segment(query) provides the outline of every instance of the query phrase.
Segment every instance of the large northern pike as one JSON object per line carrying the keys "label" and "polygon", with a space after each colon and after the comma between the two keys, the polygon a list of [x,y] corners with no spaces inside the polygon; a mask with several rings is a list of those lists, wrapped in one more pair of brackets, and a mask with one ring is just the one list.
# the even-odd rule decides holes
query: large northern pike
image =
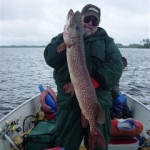
{"label": "large northern pike", "polygon": [[[84,47],[83,34],[83,29],[81,23],[81,15],[78,11],[74,13],[71,9],[68,13],[67,18],[66,24],[65,26],[63,35],[66,47],[67,47],[67,53],[66,51],[68,65],[71,81],[73,85],[77,99],[78,99],[79,105],[81,109],[83,116],[81,119],[84,119],[84,117],[88,120],[90,126],[89,141],[89,149],[91,150],[95,148],[96,146],[105,147],[105,140],[103,136],[98,128],[98,123],[104,123],[105,121],[105,115],[100,104],[97,99],[96,93],[90,78],[88,70],[86,64]],[[62,45],[58,47],[58,52],[62,51],[63,47]],[[82,120],[82,124],[84,121]]]}

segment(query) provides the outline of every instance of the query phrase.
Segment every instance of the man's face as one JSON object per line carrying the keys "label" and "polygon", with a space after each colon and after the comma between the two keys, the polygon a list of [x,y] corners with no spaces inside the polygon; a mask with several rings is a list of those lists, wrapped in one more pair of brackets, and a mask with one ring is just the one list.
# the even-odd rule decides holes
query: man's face
{"label": "man's face", "polygon": [[98,27],[99,23],[98,19],[94,16],[90,16],[84,17],[84,15],[82,15],[82,25],[84,29],[84,33],[85,31],[84,36],[88,36],[96,32],[96,31]]}

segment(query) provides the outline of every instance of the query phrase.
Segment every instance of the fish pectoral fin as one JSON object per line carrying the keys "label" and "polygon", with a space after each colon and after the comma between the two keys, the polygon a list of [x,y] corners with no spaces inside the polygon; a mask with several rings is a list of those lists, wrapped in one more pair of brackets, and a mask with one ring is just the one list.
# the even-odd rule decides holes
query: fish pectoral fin
{"label": "fish pectoral fin", "polygon": [[87,127],[89,123],[88,121],[83,114],[82,112],[81,114],[81,120],[82,126],[83,128],[87,128]]}
{"label": "fish pectoral fin", "polygon": [[65,91],[65,93],[71,93],[72,96],[75,94],[74,87],[72,83],[67,83],[69,84],[65,84],[63,87],[63,88]]}
{"label": "fish pectoral fin", "polygon": [[101,124],[105,123],[105,114],[101,106],[102,105],[98,105],[99,109],[98,107],[98,110],[97,123]]}
{"label": "fish pectoral fin", "polygon": [[66,46],[64,42],[60,44],[57,48],[57,52],[59,52],[59,53],[65,50],[66,48]]}

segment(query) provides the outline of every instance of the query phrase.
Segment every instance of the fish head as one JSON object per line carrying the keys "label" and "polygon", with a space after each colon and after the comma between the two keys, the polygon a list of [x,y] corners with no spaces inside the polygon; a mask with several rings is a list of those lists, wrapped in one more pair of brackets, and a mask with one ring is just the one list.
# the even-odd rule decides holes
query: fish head
{"label": "fish head", "polygon": [[68,12],[65,28],[64,31],[65,32],[64,37],[65,43],[67,46],[68,47],[75,44],[79,44],[78,43],[80,39],[80,37],[83,37],[83,28],[81,24],[81,13],[78,11],[77,11],[74,13],[72,9]]}

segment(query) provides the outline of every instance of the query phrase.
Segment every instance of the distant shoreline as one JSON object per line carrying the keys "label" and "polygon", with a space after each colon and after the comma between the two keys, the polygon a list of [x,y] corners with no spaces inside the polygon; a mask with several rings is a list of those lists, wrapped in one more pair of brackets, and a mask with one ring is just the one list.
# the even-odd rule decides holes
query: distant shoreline
{"label": "distant shoreline", "polygon": [[[47,46],[45,45],[0,45],[0,48],[44,48]],[[121,46],[116,44],[118,48],[136,48],[149,49],[149,46],[148,48],[141,46],[142,47],[134,46]]]}
{"label": "distant shoreline", "polygon": [[36,45],[1,45],[0,48],[42,48],[47,46],[44,45],[38,46]]}

